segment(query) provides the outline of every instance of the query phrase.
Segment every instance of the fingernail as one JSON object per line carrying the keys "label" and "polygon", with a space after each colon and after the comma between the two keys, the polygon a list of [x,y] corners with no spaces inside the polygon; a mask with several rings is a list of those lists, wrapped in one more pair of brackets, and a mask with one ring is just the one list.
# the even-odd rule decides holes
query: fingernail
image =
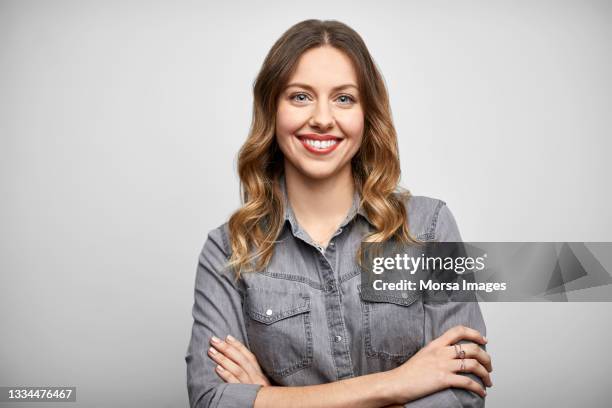
{"label": "fingernail", "polygon": [[219,365],[216,367],[218,371],[222,372],[224,371],[223,367],[222,367]]}
{"label": "fingernail", "polygon": [[484,395],[487,395],[487,391],[485,389],[484,391]]}
{"label": "fingernail", "polygon": [[226,337],[227,340],[231,342],[235,341],[235,338],[232,336],[228,334]]}
{"label": "fingernail", "polygon": [[483,337],[484,342],[487,343],[488,341],[487,337]]}
{"label": "fingernail", "polygon": [[213,335],[211,339],[214,343],[218,343],[222,341],[217,337]]}
{"label": "fingernail", "polygon": [[209,350],[211,353],[212,354],[216,354],[217,352],[217,350],[212,347],[210,347]]}

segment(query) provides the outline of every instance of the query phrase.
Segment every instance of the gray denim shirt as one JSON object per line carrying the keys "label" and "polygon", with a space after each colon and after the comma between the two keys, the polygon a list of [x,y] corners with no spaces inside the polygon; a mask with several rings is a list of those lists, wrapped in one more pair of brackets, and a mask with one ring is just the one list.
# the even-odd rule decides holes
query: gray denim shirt
{"label": "gray denim shirt", "polygon": [[[355,256],[362,237],[374,228],[359,205],[360,195],[355,191],[352,207],[326,248],[319,247],[299,225],[288,201],[284,179],[281,175],[280,184],[285,200],[285,223],[270,263],[264,270],[244,273],[242,279],[234,284],[234,277],[222,268],[230,255],[227,222],[210,231],[200,254],[196,275],[192,333],[185,358],[187,365],[187,386],[191,407],[252,407],[260,385],[225,383],[215,372],[216,363],[206,355],[212,335],[223,338],[229,333],[248,346],[273,385],[300,386],[324,383],[392,369],[403,363],[421,348],[453,326],[461,324],[487,334],[478,302],[427,303],[419,298],[409,304],[400,298],[397,302],[369,302],[360,292],[360,270]],[[462,241],[453,215],[443,201],[423,196],[412,196],[407,203],[411,233],[421,240]],[[484,399],[468,390],[449,388],[409,403],[405,407],[484,407]],[[463,374],[469,376],[482,384],[481,380],[473,374]]]}

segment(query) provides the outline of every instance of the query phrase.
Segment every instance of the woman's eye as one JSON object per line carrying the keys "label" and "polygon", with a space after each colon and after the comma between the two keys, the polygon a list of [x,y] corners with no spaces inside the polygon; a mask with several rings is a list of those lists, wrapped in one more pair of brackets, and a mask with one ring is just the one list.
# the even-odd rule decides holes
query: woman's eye
{"label": "woman's eye", "polygon": [[[293,95],[289,98],[293,101],[300,102],[305,102],[309,100],[309,98],[307,94],[303,93],[297,93]],[[342,105],[346,105],[348,104],[355,103],[355,99],[352,96],[348,95],[341,95],[336,99],[339,100]]]}
{"label": "woman's eye", "polygon": [[355,102],[354,98],[353,98],[349,95],[340,95],[338,98],[339,101],[342,97],[345,100],[341,103],[345,104],[345,101],[353,103]]}
{"label": "woman's eye", "polygon": [[[291,99],[295,101],[302,102],[306,101],[308,98],[306,94],[302,93],[298,93],[291,96]],[[303,97],[304,98],[295,99],[299,97]]]}

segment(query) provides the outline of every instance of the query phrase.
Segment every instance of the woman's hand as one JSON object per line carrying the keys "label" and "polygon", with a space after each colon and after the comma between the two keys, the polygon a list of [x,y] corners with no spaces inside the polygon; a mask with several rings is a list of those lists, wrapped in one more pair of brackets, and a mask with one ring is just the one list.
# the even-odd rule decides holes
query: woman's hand
{"label": "woman's hand", "polygon": [[[492,370],[490,355],[480,348],[478,344],[486,344],[486,339],[476,330],[462,326],[455,326],[417,352],[414,356],[400,366],[392,370],[388,371],[390,391],[392,396],[398,403],[402,404],[450,387],[462,388],[476,393],[483,397],[487,394],[480,384],[467,376],[456,374],[460,372],[470,372],[480,377],[485,385],[489,387],[493,386],[489,374]],[[455,346],[460,340],[469,340],[476,343],[468,343]],[[464,351],[464,355],[459,351]],[[461,356],[465,358],[457,358]]]}
{"label": "woman's hand", "polygon": [[271,385],[263,373],[254,354],[250,352],[246,346],[232,336],[228,335],[225,342],[214,336],[211,339],[211,346],[208,351],[208,356],[217,363],[216,372],[224,381],[230,383],[259,384],[263,386]]}

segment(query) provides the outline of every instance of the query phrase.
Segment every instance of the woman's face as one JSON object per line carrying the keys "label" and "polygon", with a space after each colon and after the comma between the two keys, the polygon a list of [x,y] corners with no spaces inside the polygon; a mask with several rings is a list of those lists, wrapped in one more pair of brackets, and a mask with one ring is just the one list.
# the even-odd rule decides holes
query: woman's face
{"label": "woman's face", "polygon": [[307,50],[299,59],[296,70],[279,97],[276,121],[276,139],[285,158],[285,166],[292,166],[306,177],[317,179],[327,178],[338,173],[347,166],[360,147],[364,128],[364,116],[357,83],[357,75],[350,58],[331,45]]}

